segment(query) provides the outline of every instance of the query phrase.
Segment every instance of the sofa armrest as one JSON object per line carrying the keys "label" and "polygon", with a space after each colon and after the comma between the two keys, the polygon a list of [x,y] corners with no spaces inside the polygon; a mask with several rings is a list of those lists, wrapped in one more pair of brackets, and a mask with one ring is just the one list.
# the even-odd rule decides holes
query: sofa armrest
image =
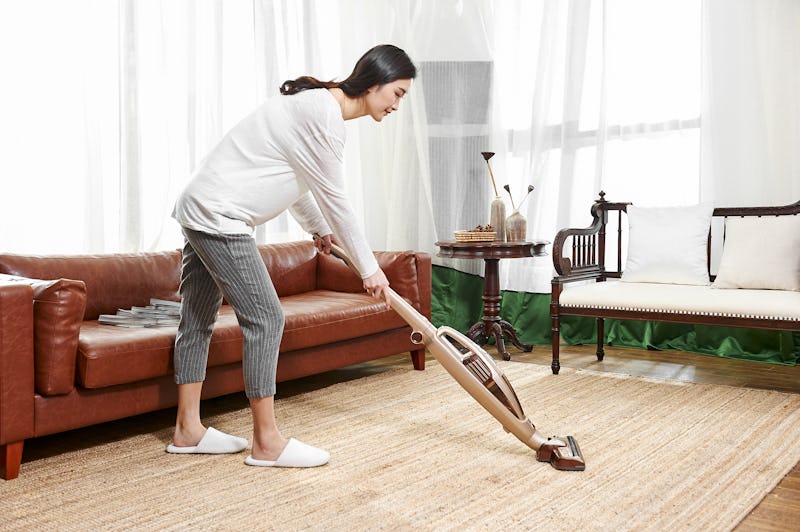
{"label": "sofa armrest", "polygon": [[34,435],[34,371],[33,290],[31,286],[0,282],[0,445],[21,441]]}
{"label": "sofa armrest", "polygon": [[418,286],[420,294],[420,306],[419,311],[430,320],[431,316],[432,280],[432,262],[430,254],[422,252],[416,252],[415,256],[417,272]]}
{"label": "sofa armrest", "polygon": [[45,280],[0,274],[0,281],[31,286],[33,290],[35,391],[43,395],[62,395],[72,391],[75,384],[76,357],[80,332],[86,305],[86,287],[83,281],[65,279]]}

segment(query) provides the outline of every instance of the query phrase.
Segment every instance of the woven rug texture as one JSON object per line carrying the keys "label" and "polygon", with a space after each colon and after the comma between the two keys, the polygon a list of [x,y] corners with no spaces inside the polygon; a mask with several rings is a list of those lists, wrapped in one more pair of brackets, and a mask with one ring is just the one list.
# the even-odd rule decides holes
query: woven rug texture
{"label": "woven rug texture", "polygon": [[[507,432],[433,361],[424,372],[395,369],[276,401],[277,414],[283,433],[330,450],[332,458],[328,466],[304,470],[247,467],[242,463],[247,453],[212,456],[171,455],[164,452],[173,428],[164,422],[154,431],[141,433],[129,427],[119,438],[108,437],[94,444],[23,462],[20,479],[0,483],[0,530],[458,530],[728,530],[736,526],[800,459],[800,396],[772,391],[639,378],[565,368],[555,377],[549,367],[517,362],[498,362],[514,387],[528,416],[545,435],[574,434],[588,463],[585,472],[562,472],[535,460],[535,453]],[[203,419],[208,426],[252,439],[250,411],[242,399],[240,407]]]}

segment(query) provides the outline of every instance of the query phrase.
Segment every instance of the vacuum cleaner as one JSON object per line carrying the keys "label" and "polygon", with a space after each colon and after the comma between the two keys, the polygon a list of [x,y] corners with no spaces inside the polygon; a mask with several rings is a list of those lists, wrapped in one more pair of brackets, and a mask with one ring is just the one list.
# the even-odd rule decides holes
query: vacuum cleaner
{"label": "vacuum cleaner", "polygon": [[[488,353],[462,333],[448,326],[436,327],[391,288],[387,288],[389,306],[404,319],[412,329],[411,341],[418,345],[423,345],[457,382],[509,432],[536,452],[537,461],[548,462],[556,469],[570,471],[585,471],[585,462],[576,440],[571,436],[545,437],[525,415],[515,392],[507,378]],[[345,262],[354,273],[359,274],[349,257],[341,247],[331,244],[331,253]]]}

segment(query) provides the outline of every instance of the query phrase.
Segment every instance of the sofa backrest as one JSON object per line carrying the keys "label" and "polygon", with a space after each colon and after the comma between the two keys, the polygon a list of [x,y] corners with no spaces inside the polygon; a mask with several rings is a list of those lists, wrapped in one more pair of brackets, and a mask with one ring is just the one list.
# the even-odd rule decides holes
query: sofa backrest
{"label": "sofa backrest", "polygon": [[[45,280],[68,279],[84,281],[86,288],[86,305],[83,320],[97,319],[100,314],[114,314],[120,309],[149,305],[150,298],[180,300],[179,291],[181,264],[181,250],[172,251],[123,254],[76,255],[62,256],[34,256],[10,254],[0,254],[0,273]],[[318,255],[316,249],[311,241],[259,245],[259,251],[266,265],[279,296],[283,297],[316,289],[317,262]]]}
{"label": "sofa backrest", "polygon": [[150,298],[179,300],[178,290],[180,280],[181,254],[179,250],[160,252],[121,254],[54,256],[28,256],[9,254],[0,254],[0,273],[40,279],[67,279],[83,281],[86,287],[86,306],[83,320],[97,319],[100,314],[114,314],[120,309],[149,305]]}
{"label": "sofa backrest", "polygon": [[[399,295],[404,298],[421,313],[429,319],[431,310],[431,259],[427,253],[411,251],[376,251],[375,256],[379,265],[385,274],[393,290]],[[353,272],[349,268],[342,260],[331,255],[320,255],[318,260],[317,283],[317,289],[343,292],[364,293],[363,280]]]}
{"label": "sofa backrest", "polygon": [[284,297],[311,291],[317,289],[317,266],[318,256],[316,248],[311,241],[296,241],[298,242],[278,243],[258,246],[260,252],[279,297]]}

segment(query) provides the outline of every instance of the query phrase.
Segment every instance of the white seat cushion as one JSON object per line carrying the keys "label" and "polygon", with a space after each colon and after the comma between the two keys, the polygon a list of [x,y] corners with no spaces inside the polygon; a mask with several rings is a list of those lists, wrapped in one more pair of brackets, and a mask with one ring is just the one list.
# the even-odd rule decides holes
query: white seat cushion
{"label": "white seat cushion", "polygon": [[694,313],[719,316],[800,321],[800,292],[789,291],[744,289],[734,290],[724,290],[714,289],[709,286],[658,284],[654,283],[631,283],[609,281],[576,285],[566,285],[559,299],[560,305],[566,307],[585,307],[601,309],[615,309],[633,311],[655,311],[675,313]]}

